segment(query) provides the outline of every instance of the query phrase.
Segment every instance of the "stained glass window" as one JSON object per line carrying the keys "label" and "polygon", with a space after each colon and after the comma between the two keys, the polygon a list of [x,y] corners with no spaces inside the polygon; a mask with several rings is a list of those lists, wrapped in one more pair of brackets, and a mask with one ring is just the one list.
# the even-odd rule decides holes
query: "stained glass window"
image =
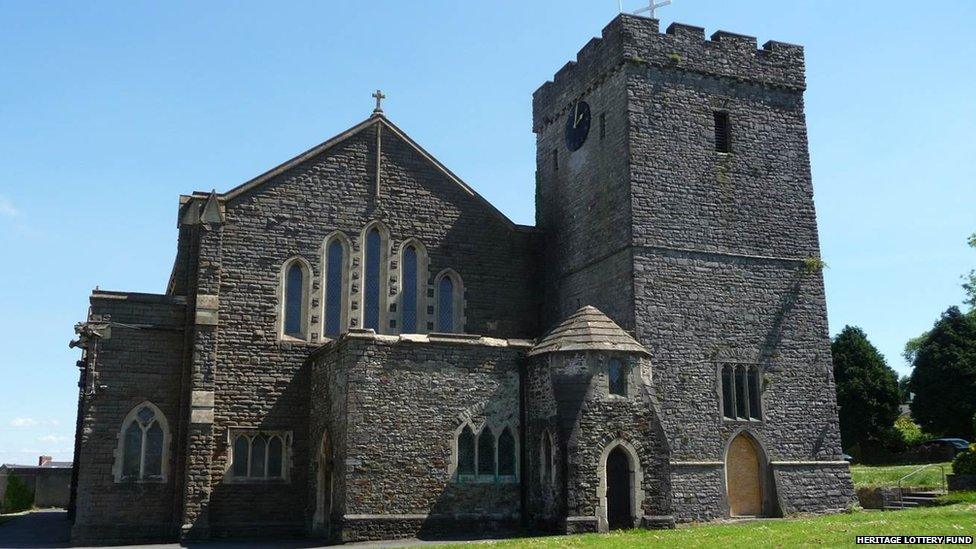
{"label": "stained glass window", "polygon": [[153,422],[151,426],[146,431],[146,436],[144,466],[143,476],[147,477],[161,477],[163,442],[164,433],[158,422]]}
{"label": "stained glass window", "polygon": [[164,439],[166,434],[162,422],[163,418],[155,409],[149,406],[142,406],[126,417],[130,418],[124,425],[121,453],[121,469],[116,480],[158,480],[162,478],[164,461]]}
{"label": "stained glass window", "polygon": [[409,246],[404,250],[402,261],[403,277],[402,320],[401,333],[417,333],[418,271],[418,256],[417,251],[413,246]]}
{"label": "stained glass window", "polygon": [[470,427],[466,426],[459,435],[458,444],[458,475],[474,475],[475,471],[475,437]]}
{"label": "stained glass window", "polygon": [[344,248],[341,242],[336,239],[330,243],[327,252],[326,308],[325,321],[325,334],[331,336],[338,336],[342,330],[341,326],[343,293]]}
{"label": "stained glass window", "polygon": [[494,436],[490,427],[486,426],[480,434],[478,438],[478,475],[495,475],[495,446]]}
{"label": "stained glass window", "polygon": [[303,338],[303,332],[302,321],[304,301],[304,272],[302,267],[298,262],[294,262],[289,267],[286,274],[285,295],[285,313],[284,332],[286,335],[298,338]]}
{"label": "stained glass window", "polygon": [[381,237],[379,231],[374,228],[367,233],[366,242],[365,275],[364,288],[364,328],[379,331],[380,268],[381,258]]}
{"label": "stained glass window", "polygon": [[438,308],[437,331],[447,333],[453,332],[455,328],[454,325],[454,283],[450,276],[443,276],[439,282],[438,291]]}

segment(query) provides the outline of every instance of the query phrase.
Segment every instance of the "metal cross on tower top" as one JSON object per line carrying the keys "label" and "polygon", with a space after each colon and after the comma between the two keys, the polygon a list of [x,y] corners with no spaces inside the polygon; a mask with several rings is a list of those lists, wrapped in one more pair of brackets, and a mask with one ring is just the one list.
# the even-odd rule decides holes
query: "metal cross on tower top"
{"label": "metal cross on tower top", "polygon": [[381,101],[386,97],[378,88],[375,93],[372,94],[372,96],[376,101],[376,105],[373,112],[375,114],[381,114],[383,111],[381,105]]}
{"label": "metal cross on tower top", "polygon": [[[670,5],[673,0],[664,0],[657,2],[653,0],[649,0],[648,7],[632,12],[634,15],[638,15],[646,13],[649,18],[656,19],[656,9]],[[618,6],[621,12],[623,12],[621,0],[618,0]]]}

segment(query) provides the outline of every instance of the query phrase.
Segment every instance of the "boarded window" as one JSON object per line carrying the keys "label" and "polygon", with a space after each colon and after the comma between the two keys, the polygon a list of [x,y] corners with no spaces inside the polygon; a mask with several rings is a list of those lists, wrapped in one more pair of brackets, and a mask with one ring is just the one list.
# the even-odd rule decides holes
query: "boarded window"
{"label": "boarded window", "polygon": [[289,266],[286,273],[285,292],[284,334],[293,337],[300,338],[304,337],[303,330],[304,286],[304,271],[301,265],[296,261]]}
{"label": "boarded window", "polygon": [[364,328],[379,331],[380,326],[379,319],[381,248],[381,236],[377,228],[373,228],[367,233],[366,242],[365,274],[364,289]]}
{"label": "boarded window", "polygon": [[443,276],[440,281],[438,287],[438,308],[437,331],[448,333],[455,331],[454,320],[454,300],[455,294],[454,283],[450,276]]}
{"label": "boarded window", "polygon": [[506,427],[498,438],[498,476],[515,476],[515,441],[510,429]]}
{"label": "boarded window", "polygon": [[342,305],[344,292],[343,283],[345,259],[345,251],[341,242],[336,239],[329,244],[327,252],[327,264],[325,328],[325,334],[333,337],[339,335],[342,331]]}
{"label": "boarded window", "polygon": [[458,441],[458,475],[475,475],[475,437],[472,430],[469,426],[465,426],[460,435]]}
{"label": "boarded window", "polygon": [[417,333],[418,305],[418,256],[416,248],[412,246],[408,246],[404,251],[402,261],[403,276],[402,319],[401,332],[406,333]]}
{"label": "boarded window", "polygon": [[731,153],[731,130],[729,113],[720,111],[714,112],[714,132],[715,150],[722,153]]}
{"label": "boarded window", "polygon": [[495,475],[495,443],[494,436],[490,427],[486,426],[480,434],[478,438],[478,446],[477,450],[478,458],[478,475]]}
{"label": "boarded window", "polygon": [[609,383],[609,392],[614,395],[627,396],[627,377],[625,367],[619,359],[611,358],[609,361],[608,371]]}

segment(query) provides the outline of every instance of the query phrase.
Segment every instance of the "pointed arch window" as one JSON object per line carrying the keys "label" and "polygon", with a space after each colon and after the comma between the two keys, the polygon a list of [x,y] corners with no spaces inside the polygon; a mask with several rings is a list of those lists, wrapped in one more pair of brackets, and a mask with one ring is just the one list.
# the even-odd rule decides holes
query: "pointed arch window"
{"label": "pointed arch window", "polygon": [[308,331],[308,291],[310,280],[310,271],[306,263],[300,259],[294,258],[285,263],[282,273],[283,281],[281,311],[281,335],[298,339],[307,339]]}
{"label": "pointed arch window", "polygon": [[323,334],[329,337],[337,337],[346,331],[348,324],[347,312],[348,308],[348,295],[349,247],[347,239],[339,232],[326,239],[325,254],[325,265],[324,312],[323,316],[324,322]]}
{"label": "pointed arch window", "polygon": [[475,437],[471,427],[466,425],[458,437],[458,467],[457,471],[459,476],[471,476],[475,475],[475,458],[476,454],[475,445]]}
{"label": "pointed arch window", "polygon": [[609,393],[612,395],[623,396],[627,397],[627,369],[619,358],[610,358],[608,366]]}
{"label": "pointed arch window", "polygon": [[232,431],[230,435],[231,441],[230,471],[232,479],[240,481],[284,480],[287,476],[287,469],[285,465],[288,461],[288,455],[291,439],[290,433],[284,432],[244,431]]}
{"label": "pointed arch window", "polygon": [[478,466],[477,471],[478,475],[489,476],[494,476],[495,472],[495,441],[493,433],[489,426],[485,426],[479,435],[478,440]]}
{"label": "pointed arch window", "polygon": [[541,458],[540,476],[543,483],[553,483],[555,478],[555,449],[552,434],[547,430],[542,433]]}
{"label": "pointed arch window", "polygon": [[402,254],[403,290],[401,302],[401,333],[418,333],[418,327],[419,277],[419,258],[416,246],[408,244],[404,249]]}
{"label": "pointed arch window", "polygon": [[168,467],[167,456],[170,436],[167,422],[161,411],[153,403],[146,402],[134,408],[124,419],[119,436],[119,445],[116,452],[115,475],[116,482],[160,482],[165,480]]}
{"label": "pointed arch window", "polygon": [[437,300],[436,315],[436,331],[444,333],[462,333],[464,328],[463,302],[463,285],[459,275],[453,271],[447,269],[438,276],[435,284]]}
{"label": "pointed arch window", "polygon": [[515,452],[515,440],[510,428],[506,427],[502,432],[498,440],[498,476],[515,476],[516,463]]}
{"label": "pointed arch window", "polygon": [[366,236],[365,277],[364,284],[364,328],[379,331],[380,314],[379,301],[380,294],[381,248],[381,236],[379,230],[374,227],[369,230]]}
{"label": "pointed arch window", "polygon": [[724,364],[721,369],[721,377],[722,413],[725,420],[748,421],[762,421],[762,395],[761,368],[757,365],[735,364]]}

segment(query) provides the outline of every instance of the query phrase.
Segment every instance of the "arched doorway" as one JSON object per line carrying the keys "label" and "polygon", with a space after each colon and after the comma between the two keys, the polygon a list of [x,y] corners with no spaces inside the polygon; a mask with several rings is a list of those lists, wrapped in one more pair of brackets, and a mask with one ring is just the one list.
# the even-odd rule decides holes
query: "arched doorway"
{"label": "arched doorway", "polygon": [[327,531],[333,503],[333,469],[332,450],[327,430],[323,435],[319,453],[317,457],[316,496],[316,510],[313,519],[313,529],[320,531]]}
{"label": "arched doorway", "polygon": [[632,474],[629,457],[621,446],[617,446],[608,455],[606,463],[606,484],[607,518],[610,529],[633,528],[634,524],[632,513]]}
{"label": "arched doorway", "polygon": [[758,444],[752,436],[744,432],[737,435],[731,442],[728,448],[726,458],[726,478],[728,499],[731,516],[764,516],[764,492],[765,464]]}

